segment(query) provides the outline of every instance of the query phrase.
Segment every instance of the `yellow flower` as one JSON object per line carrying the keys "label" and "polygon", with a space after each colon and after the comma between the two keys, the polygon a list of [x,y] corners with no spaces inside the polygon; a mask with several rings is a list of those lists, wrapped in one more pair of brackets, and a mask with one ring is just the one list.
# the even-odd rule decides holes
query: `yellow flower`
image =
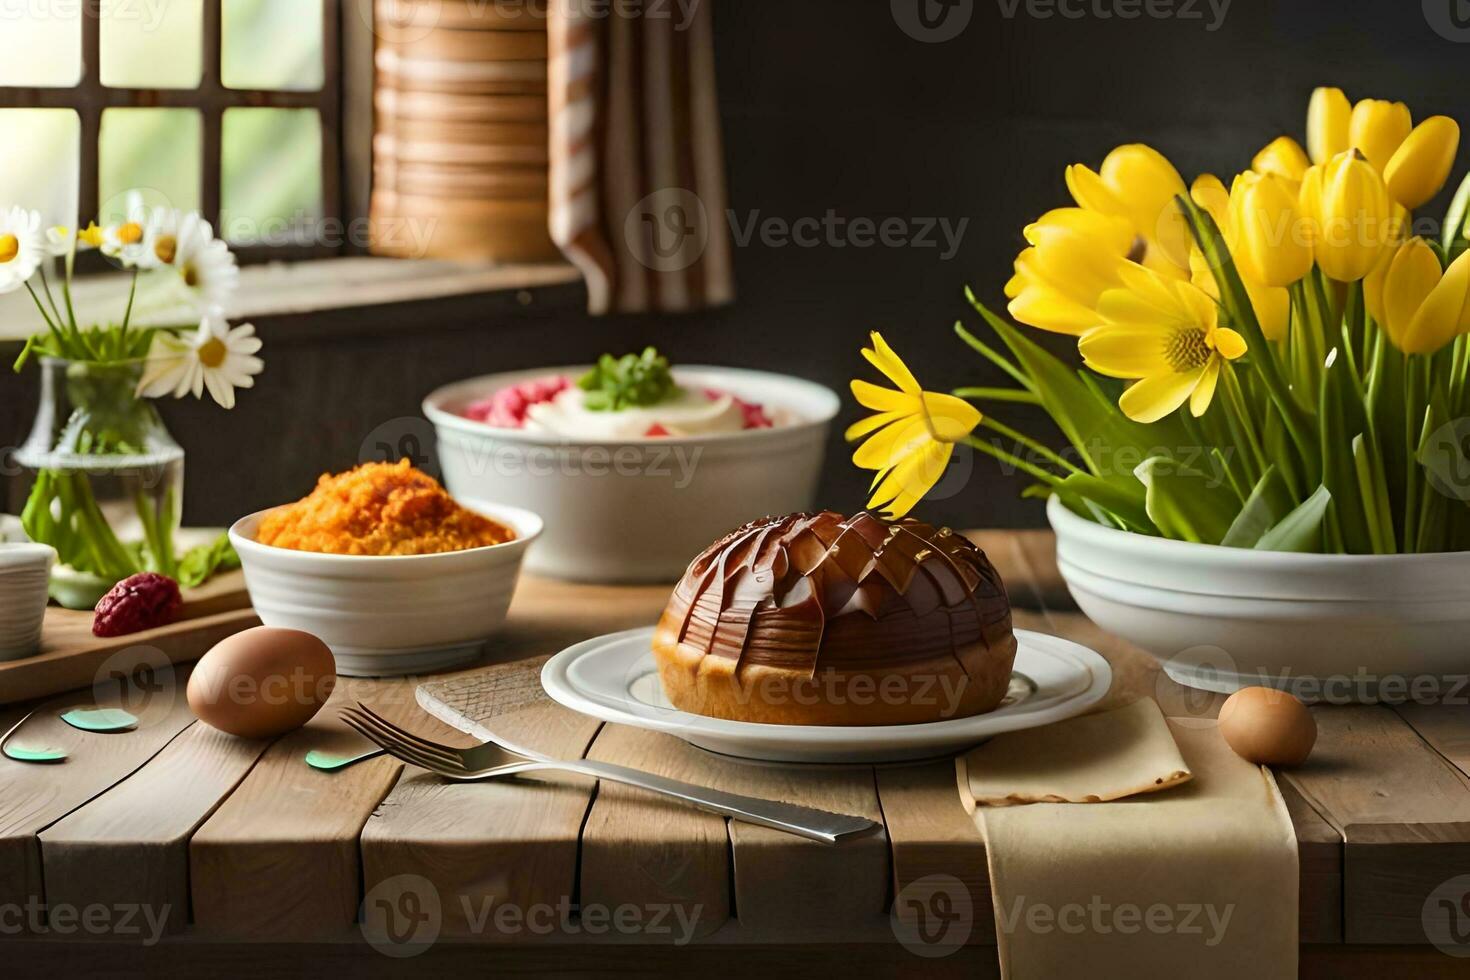
{"label": "yellow flower", "polygon": [[1390,194],[1399,204],[1408,209],[1420,207],[1436,195],[1443,186],[1455,161],[1460,136],[1458,124],[1446,116],[1433,116],[1418,124],[1402,142],[1389,160],[1383,172],[1384,179]]}
{"label": "yellow flower", "polygon": [[1307,130],[1308,136],[1308,149],[1312,163],[1322,164],[1350,148],[1349,133],[1352,108],[1345,94],[1340,88],[1320,87],[1313,91],[1309,102]]}
{"label": "yellow flower", "polygon": [[1421,238],[1415,237],[1397,249],[1376,267],[1364,283],[1366,303],[1370,312],[1397,348],[1408,354],[1433,354],[1470,329],[1470,252],[1463,253],[1443,272],[1436,252]]}
{"label": "yellow flower", "polygon": [[1267,286],[1284,287],[1301,279],[1312,269],[1313,257],[1310,237],[1305,231],[1297,209],[1297,194],[1287,181],[1273,172],[1245,172],[1234,180],[1230,194],[1230,232],[1227,241],[1244,277]]}
{"label": "yellow flower", "polygon": [[1103,290],[1118,285],[1117,268],[1127,257],[1134,244],[1134,233],[1126,220],[1079,208],[1063,208],[1050,211],[1023,231],[1029,246],[1015,260],[1015,274],[1006,286],[1010,314],[1020,322],[1054,332],[1078,335],[1097,325],[1096,303]]}
{"label": "yellow flower", "polygon": [[1299,182],[1310,163],[1304,150],[1295,140],[1287,136],[1280,136],[1257,153],[1251,164],[1251,170],[1263,174],[1273,174],[1293,182]]}
{"label": "yellow flower", "polygon": [[1349,125],[1349,146],[1361,151],[1373,167],[1382,172],[1394,153],[1412,130],[1412,119],[1410,111],[1404,103],[1364,98],[1353,107]]}
{"label": "yellow flower", "polygon": [[[1269,286],[1253,280],[1242,269],[1238,269],[1264,335],[1271,341],[1281,341],[1287,336],[1290,319],[1290,296],[1287,288]],[[1205,174],[1197,178],[1191,188],[1191,195],[1197,204],[1210,213],[1234,252],[1230,208],[1230,194],[1216,176]],[[1201,250],[1195,245],[1191,250],[1191,282],[1214,299],[1219,301],[1219,290],[1212,268]]]}
{"label": "yellow flower", "polygon": [[1180,278],[1187,276],[1190,235],[1184,218],[1175,204],[1174,198],[1186,192],[1186,187],[1178,172],[1161,153],[1143,144],[1130,144],[1117,147],[1107,155],[1098,173],[1079,163],[1066,169],[1066,182],[1077,204],[1085,209],[1126,219],[1144,246],[1141,263],[1158,272]]}
{"label": "yellow flower", "polygon": [[1299,200],[1301,213],[1306,217],[1316,261],[1326,275],[1337,281],[1348,282],[1362,279],[1373,269],[1385,248],[1393,242],[1402,226],[1399,214],[1378,171],[1355,149],[1338,154],[1325,164],[1311,166],[1303,178]]}
{"label": "yellow flower", "polygon": [[1188,401],[1193,415],[1201,416],[1210,405],[1224,362],[1246,354],[1246,342],[1236,331],[1218,325],[1216,302],[1190,283],[1166,279],[1144,269],[1128,268],[1123,273],[1124,287],[1103,293],[1098,310],[1106,323],[1082,337],[1078,347],[1087,365],[1099,373],[1121,379],[1138,379],[1123,394],[1118,405],[1131,420],[1148,423],[1166,417]]}
{"label": "yellow flower", "polygon": [[934,486],[945,471],[956,443],[968,436],[981,421],[981,413],[970,404],[955,396],[924,391],[905,364],[877,332],[871,333],[872,349],[863,348],[862,355],[898,387],[896,391],[860,380],[851,381],[851,389],[859,403],[877,413],[851,426],[845,434],[848,442],[868,438],[854,453],[853,460],[858,467],[875,471],[869,508],[882,510],[893,519],[906,515]]}

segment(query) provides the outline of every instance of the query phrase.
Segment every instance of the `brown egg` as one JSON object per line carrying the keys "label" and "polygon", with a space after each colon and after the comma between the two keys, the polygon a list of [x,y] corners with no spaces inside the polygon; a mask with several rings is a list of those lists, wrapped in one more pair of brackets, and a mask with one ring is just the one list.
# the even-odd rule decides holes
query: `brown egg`
{"label": "brown egg", "polygon": [[1226,742],[1236,754],[1253,763],[1277,766],[1294,766],[1306,761],[1315,743],[1318,731],[1312,714],[1300,700],[1286,692],[1259,686],[1242,689],[1228,698],[1219,712],[1219,729]]}
{"label": "brown egg", "polygon": [[200,721],[231,734],[247,738],[269,738],[300,728],[316,714],[330,694],[335,683],[335,662],[329,647],[316,636],[302,631],[261,626],[238,633],[220,642],[201,659],[188,680],[187,695],[190,708]]}

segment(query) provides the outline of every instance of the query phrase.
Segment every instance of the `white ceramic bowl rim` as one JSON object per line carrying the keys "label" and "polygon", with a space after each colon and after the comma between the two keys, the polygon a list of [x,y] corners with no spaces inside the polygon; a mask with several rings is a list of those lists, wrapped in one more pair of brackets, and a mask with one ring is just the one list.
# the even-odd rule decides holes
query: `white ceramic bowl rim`
{"label": "white ceramic bowl rim", "polygon": [[6,542],[0,539],[0,570],[8,570],[20,567],[27,567],[50,563],[56,560],[57,554],[54,549],[47,545],[27,542]]}
{"label": "white ceramic bowl rim", "polygon": [[[795,423],[771,428],[675,437],[642,437],[630,439],[579,439],[493,426],[464,417],[446,408],[448,403],[486,395],[510,384],[556,374],[575,375],[589,371],[592,365],[571,365],[500,373],[463,380],[436,389],[421,403],[425,416],[436,425],[479,435],[490,435],[506,441],[574,447],[587,446],[695,446],[723,442],[777,438],[792,431],[829,424],[839,413],[842,403],[838,394],[823,385],[795,376],[750,369],[702,365],[679,365],[673,368],[675,375],[712,375],[736,385],[741,381],[788,386],[795,397],[823,404],[816,413],[804,415]],[[767,408],[789,408],[769,399],[762,402]]]}
{"label": "white ceramic bowl rim", "polygon": [[1107,527],[1077,515],[1053,496],[1047,504],[1047,515],[1053,527],[1093,544],[1123,551],[1138,557],[1179,558],[1187,556],[1198,559],[1208,553],[1208,560],[1238,567],[1270,567],[1274,570],[1310,572],[1320,571],[1324,562],[1331,563],[1338,573],[1360,568],[1367,572],[1382,574],[1396,567],[1421,566],[1434,560],[1458,566],[1470,563],[1470,551],[1383,555],[1334,554],[1269,551],[1175,540]]}
{"label": "white ceramic bowl rim", "polygon": [[246,553],[278,556],[303,555],[311,559],[363,565],[374,563],[382,565],[432,561],[453,556],[481,555],[501,550],[525,548],[540,536],[544,528],[543,518],[533,512],[520,508],[470,499],[455,498],[461,506],[502,523],[509,524],[517,535],[510,541],[469,549],[420,555],[348,555],[320,552],[309,552],[263,544],[245,533],[244,526],[290,504],[281,505],[252,513],[239,519],[229,529],[229,539],[238,551],[243,549]]}

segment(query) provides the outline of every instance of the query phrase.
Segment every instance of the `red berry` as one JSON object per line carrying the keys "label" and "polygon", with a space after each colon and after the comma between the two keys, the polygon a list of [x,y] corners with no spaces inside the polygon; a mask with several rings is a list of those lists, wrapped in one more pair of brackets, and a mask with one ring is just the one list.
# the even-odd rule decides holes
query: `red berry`
{"label": "red berry", "polygon": [[115,585],[97,604],[92,629],[96,637],[114,637],[132,634],[164,625],[171,621],[183,602],[177,582],[160,574],[147,572],[134,575]]}

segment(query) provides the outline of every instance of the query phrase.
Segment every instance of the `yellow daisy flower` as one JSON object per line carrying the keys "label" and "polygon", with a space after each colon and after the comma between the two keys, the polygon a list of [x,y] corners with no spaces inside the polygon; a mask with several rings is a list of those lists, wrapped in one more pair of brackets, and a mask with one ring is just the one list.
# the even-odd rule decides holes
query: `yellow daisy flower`
{"label": "yellow daisy flower", "polygon": [[1164,418],[1188,401],[1193,415],[1202,416],[1212,400],[1223,363],[1246,354],[1246,341],[1234,330],[1218,325],[1218,309],[1211,297],[1191,283],[1164,278],[1141,268],[1126,268],[1122,273],[1124,287],[1105,292],[1099,300],[1099,313],[1105,324],[1082,336],[1078,347],[1087,365],[1100,374],[1135,381],[1123,394],[1118,405],[1131,420],[1148,423]]}
{"label": "yellow daisy flower", "polygon": [[848,442],[867,438],[852,457],[858,467],[876,471],[868,506],[894,519],[905,516],[941,478],[953,453],[954,444],[965,439],[981,421],[982,414],[965,400],[951,395],[924,391],[906,365],[877,332],[871,333],[872,348],[863,348],[862,355],[898,387],[896,391],[858,379],[851,382],[851,390],[859,403],[877,413],[852,425],[845,434]]}

